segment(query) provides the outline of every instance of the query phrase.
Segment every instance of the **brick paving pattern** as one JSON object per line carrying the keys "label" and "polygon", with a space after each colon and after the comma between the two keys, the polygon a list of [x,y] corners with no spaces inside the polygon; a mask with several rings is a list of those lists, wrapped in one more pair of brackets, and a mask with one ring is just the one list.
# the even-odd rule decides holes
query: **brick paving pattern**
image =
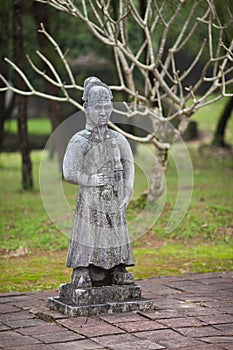
{"label": "brick paving pattern", "polygon": [[154,299],[154,309],[146,312],[137,312],[118,314],[106,314],[90,317],[69,318],[47,309],[46,304],[47,297],[57,295],[58,291],[46,291],[31,293],[12,293],[0,294],[0,349],[9,350],[105,350],[142,350],[146,349],[183,350],[233,350],[233,273],[192,274],[188,275],[145,279],[136,282],[142,287],[144,297]]}

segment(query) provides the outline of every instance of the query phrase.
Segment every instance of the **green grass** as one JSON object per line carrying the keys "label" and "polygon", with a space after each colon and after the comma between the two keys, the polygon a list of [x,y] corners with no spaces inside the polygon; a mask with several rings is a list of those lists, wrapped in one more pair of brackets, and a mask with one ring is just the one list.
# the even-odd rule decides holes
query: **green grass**
{"label": "green grass", "polygon": [[[175,188],[177,179],[172,163],[169,165],[166,179],[168,187],[167,202],[161,216],[149,232],[133,243],[133,248],[136,264],[133,270],[136,278],[140,278],[163,275],[180,274],[187,272],[232,271],[232,258],[233,254],[232,235],[233,231],[232,220],[232,174],[232,166],[229,160],[214,160],[208,157],[200,160],[192,146],[189,147],[193,158],[195,183],[191,204],[187,213],[180,225],[172,232],[168,234],[164,231],[175,200],[176,192]],[[0,223],[2,255],[1,262],[1,291],[19,291],[55,288],[69,279],[70,269],[65,267],[65,263],[68,244],[68,238],[57,230],[55,225],[51,223],[42,205],[38,182],[38,170],[40,158],[40,152],[33,152],[32,156],[34,165],[35,189],[31,191],[20,191],[20,156],[14,153],[3,154],[1,160],[1,168],[2,180],[1,185],[2,213]],[[129,220],[137,214],[143,206],[144,198],[140,196],[141,191],[147,187],[142,173],[136,170],[136,185],[134,195],[137,199],[130,204],[128,212]],[[73,186],[65,183],[65,190],[68,199],[71,203],[75,203],[76,191]],[[11,257],[12,253],[20,252],[19,247],[27,249],[25,256]]]}
{"label": "green grass", "polygon": [[[194,246],[187,245],[179,243],[163,243],[164,245],[155,249],[149,248],[134,249],[135,266],[128,269],[133,272],[136,279],[147,278],[154,276],[179,275],[186,273],[199,273],[233,271],[232,247],[229,245],[217,243],[205,245],[201,244]],[[37,250],[27,256],[15,258],[5,258],[1,260],[1,292],[19,291],[18,292],[58,288],[60,284],[69,281],[71,273],[71,269],[65,267],[66,254],[67,250],[50,251],[46,250],[41,251]]]}
{"label": "green grass", "polygon": [[25,291],[31,291],[57,288],[60,284],[65,282],[68,280],[70,272],[68,268],[66,268],[64,263],[66,256],[66,251],[64,250],[53,251],[49,250],[44,251],[39,251],[35,250],[27,256],[23,256],[16,258],[7,258],[1,259],[1,291],[7,292],[16,291],[22,292]]}
{"label": "green grass", "polygon": [[[225,97],[218,101],[218,102],[200,109],[193,115],[191,119],[198,122],[199,130],[203,133],[208,135],[212,138],[218,122],[219,117],[224,109],[225,106],[229,98],[230,97]],[[232,145],[233,133],[233,113],[232,111],[231,116],[231,117],[228,121],[226,130],[225,141],[230,144]]]}
{"label": "green grass", "polygon": [[[150,231],[150,238],[152,233],[157,239],[173,239],[177,240],[181,239],[185,242],[189,240],[220,240],[228,242],[233,240],[233,231],[232,218],[233,214],[231,193],[233,193],[233,163],[231,157],[216,158],[213,154],[211,157],[209,151],[201,155],[198,153],[195,142],[188,145],[193,164],[194,184],[192,198],[188,211],[179,225],[175,230],[170,233],[166,233],[166,227],[176,200],[178,179],[174,163],[171,161],[168,162],[168,168],[166,172],[166,177],[167,193],[165,206],[161,216],[154,226]],[[134,218],[137,213],[143,208],[145,201],[145,196],[141,196],[137,200],[130,203],[128,210],[129,218]],[[143,183],[142,179],[137,182]]]}
{"label": "green grass", "polygon": [[[27,123],[28,128],[28,132],[31,134],[49,135],[51,132],[52,131],[51,122],[48,118],[37,118],[33,119],[28,119],[28,125]],[[14,134],[17,133],[17,120],[15,119],[10,119],[5,122],[4,128],[5,132],[12,133]]]}
{"label": "green grass", "polygon": [[38,175],[39,165],[42,152],[38,152],[32,152],[33,168],[35,187],[34,191],[22,191],[21,186],[20,157],[18,153],[12,153],[2,154],[0,166],[2,179],[0,187],[1,195],[1,202],[4,203],[0,222],[1,242],[2,249],[7,250],[15,250],[22,246],[30,249],[35,248],[50,249],[60,249],[67,246],[67,237],[63,236],[50,221],[43,207],[39,190]]}
{"label": "green grass", "polygon": [[212,245],[206,245],[200,244],[196,246],[193,246],[175,243],[169,243],[155,249],[139,249],[134,251],[134,254],[136,266],[131,269],[137,278],[147,278],[152,276],[171,275],[171,274],[178,275],[185,273],[195,272],[196,273],[218,272],[225,271],[232,271],[233,267],[232,251],[232,247],[223,243],[219,243]]}
{"label": "green grass", "polygon": [[[232,221],[233,165],[232,160],[227,153],[214,153],[207,147],[198,152],[199,142],[194,142],[187,145],[192,158],[194,171],[194,186],[192,198],[189,209],[179,226],[172,232],[166,234],[166,226],[175,203],[177,192],[177,175],[174,163],[170,158],[166,175],[167,195],[164,209],[160,217],[147,233],[132,243],[136,265],[132,269],[136,278],[178,274],[189,272],[200,272],[229,271],[233,269],[233,225]],[[1,181],[0,185],[1,207],[0,229],[1,235],[0,281],[1,281],[0,291],[4,292],[13,291],[24,291],[57,288],[59,284],[68,280],[71,273],[70,269],[65,267],[65,263],[69,238],[60,232],[50,221],[43,206],[39,189],[38,173],[41,156],[41,151],[33,151],[32,156],[35,187],[33,191],[21,191],[21,162],[19,153],[2,153],[0,160]],[[141,210],[145,203],[145,195],[141,195],[147,188],[147,181],[140,167],[136,165],[136,175],[133,201],[130,204],[127,213],[129,223]],[[213,112],[213,123],[217,123],[217,118],[214,114],[217,108],[215,104],[210,113],[201,116],[199,123],[199,128],[211,134],[212,123],[209,129],[209,114]],[[74,208],[76,194],[76,187],[64,182],[63,187],[69,203]],[[151,165],[147,158],[148,153],[146,148],[140,148],[135,158],[138,164],[141,160],[149,173]],[[227,135],[233,135],[233,125],[231,120],[228,126]],[[232,142],[232,138],[228,138],[228,142]],[[223,107],[222,101],[219,108]]]}

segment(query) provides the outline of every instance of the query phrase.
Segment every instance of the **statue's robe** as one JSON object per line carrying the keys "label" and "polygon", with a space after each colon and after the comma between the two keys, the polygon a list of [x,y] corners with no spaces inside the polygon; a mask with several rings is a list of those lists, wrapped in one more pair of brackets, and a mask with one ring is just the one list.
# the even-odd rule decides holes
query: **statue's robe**
{"label": "statue's robe", "polygon": [[[63,167],[64,176],[66,180],[79,186],[77,201],[72,232],[67,260],[67,266],[74,268],[79,267],[85,267],[92,265],[108,270],[118,265],[132,266],[134,264],[130,242],[125,215],[125,208],[121,207],[123,199],[133,189],[134,171],[134,166],[132,153],[128,142],[125,137],[113,130],[106,129],[102,142],[97,128],[89,128],[75,134],[68,144],[64,158]],[[103,186],[90,186],[90,176],[99,173],[104,173],[108,179],[108,183]]]}

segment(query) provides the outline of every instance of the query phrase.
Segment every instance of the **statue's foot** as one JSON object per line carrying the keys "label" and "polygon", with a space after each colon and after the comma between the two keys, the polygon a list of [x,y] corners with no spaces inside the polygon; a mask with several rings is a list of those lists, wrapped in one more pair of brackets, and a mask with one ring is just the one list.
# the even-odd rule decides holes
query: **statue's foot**
{"label": "statue's foot", "polygon": [[90,274],[93,286],[96,287],[106,285],[111,285],[112,282],[111,277],[111,273],[108,272],[110,271],[93,265],[90,265]]}
{"label": "statue's foot", "polygon": [[86,267],[79,267],[73,269],[72,277],[72,281],[71,281],[75,286],[75,288],[82,288],[84,289],[93,287],[92,286],[92,281],[90,275],[89,269]]}
{"label": "statue's foot", "polygon": [[127,271],[125,267],[118,266],[114,268],[112,274],[112,283],[115,284],[119,285],[130,284],[134,284],[134,277],[133,273]]}

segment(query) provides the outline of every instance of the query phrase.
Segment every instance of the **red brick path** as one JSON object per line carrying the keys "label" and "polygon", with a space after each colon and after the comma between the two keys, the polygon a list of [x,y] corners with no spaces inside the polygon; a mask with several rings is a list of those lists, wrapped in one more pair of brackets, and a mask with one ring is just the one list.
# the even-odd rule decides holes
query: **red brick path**
{"label": "red brick path", "polygon": [[171,350],[233,350],[233,273],[212,273],[210,274],[197,274],[174,277],[168,277],[154,278],[137,281],[143,290],[143,296],[154,299],[155,309],[149,312],[138,312],[119,314],[107,314],[89,318],[81,317],[69,319],[62,315],[48,310],[45,306],[47,296],[56,296],[57,291],[47,291],[32,293],[18,293],[0,294],[0,312],[1,316],[0,329],[0,349],[9,350],[88,350],[100,349],[123,350],[164,349]]}

